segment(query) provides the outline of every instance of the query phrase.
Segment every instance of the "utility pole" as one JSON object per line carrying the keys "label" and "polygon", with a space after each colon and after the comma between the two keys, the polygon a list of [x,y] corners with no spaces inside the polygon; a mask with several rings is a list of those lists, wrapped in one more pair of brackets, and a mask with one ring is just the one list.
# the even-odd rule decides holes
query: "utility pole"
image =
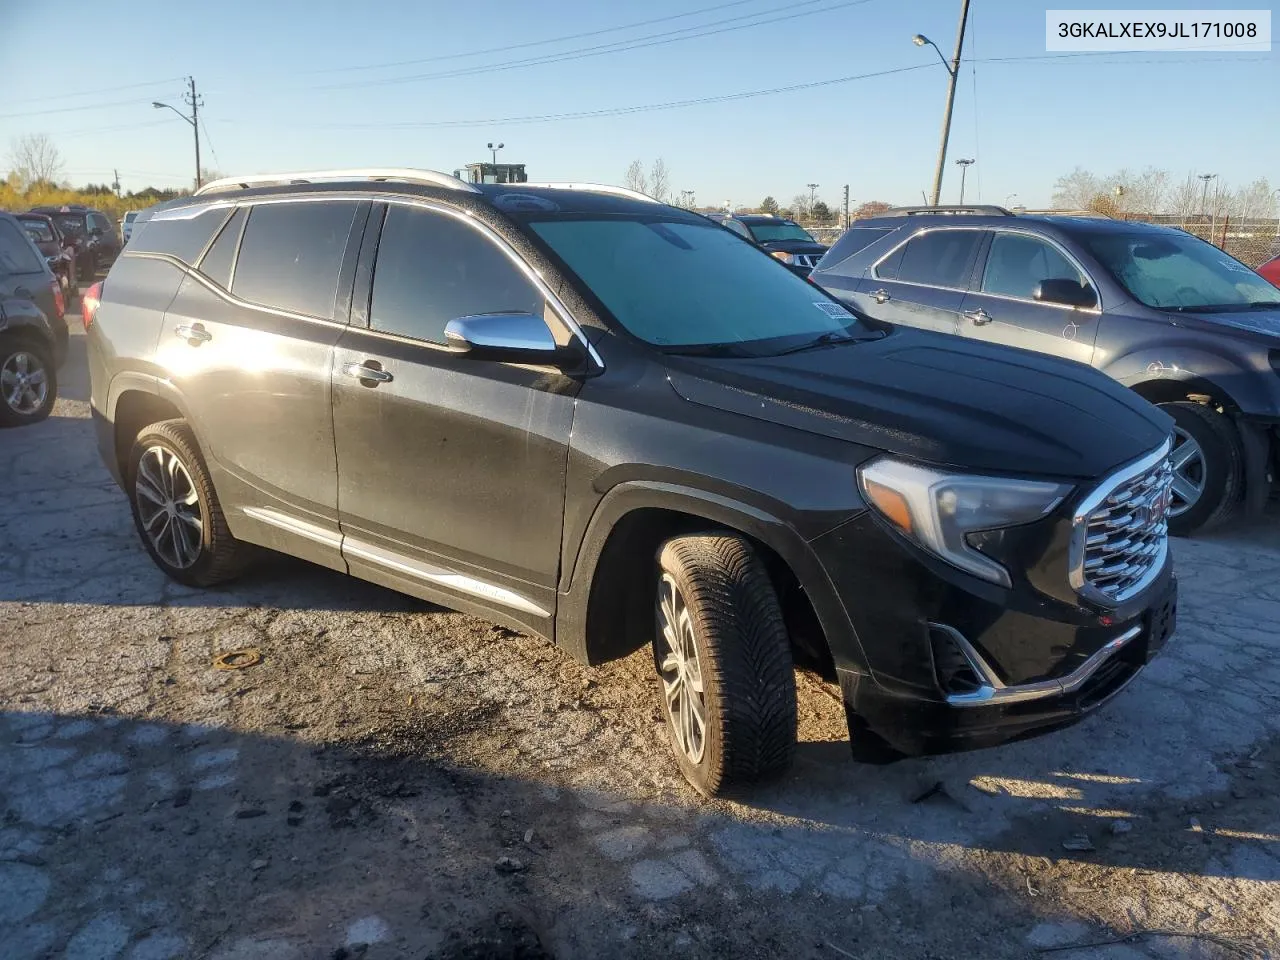
{"label": "utility pole", "polygon": [[114,178],[112,188],[118,198],[119,198],[121,189],[121,185],[120,185],[118,169],[113,169]]}
{"label": "utility pole", "polygon": [[849,186],[847,183],[843,188],[843,197],[844,229],[848,229],[850,223],[849,216]]}
{"label": "utility pole", "polygon": [[172,105],[157,101],[153,102],[153,108],[166,108],[172,110],[193,128],[195,151],[195,189],[199,189],[202,183],[200,152],[198,109],[203,103],[197,93],[194,78],[188,77],[188,90],[183,95],[182,99],[191,109],[191,116],[187,115]]}
{"label": "utility pole", "polygon": [[935,43],[919,33],[913,37],[913,42],[918,46],[930,45],[934,47],[948,72],[949,76],[947,99],[943,119],[940,143],[933,186],[932,207],[939,204],[956,89],[969,7],[969,0],[961,0],[961,8],[954,55],[949,65]]}
{"label": "utility pole", "polygon": [[962,177],[959,202],[962,207],[964,203],[965,183],[968,166],[973,164],[976,160],[971,159],[958,159],[954,162],[962,168]]}

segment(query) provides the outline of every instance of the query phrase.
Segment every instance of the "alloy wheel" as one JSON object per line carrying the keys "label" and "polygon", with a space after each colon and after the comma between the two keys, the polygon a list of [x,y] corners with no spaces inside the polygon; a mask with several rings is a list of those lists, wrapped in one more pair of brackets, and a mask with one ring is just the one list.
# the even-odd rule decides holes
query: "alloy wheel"
{"label": "alloy wheel", "polygon": [[700,661],[694,636],[692,617],[684,597],[672,576],[664,572],[659,583],[657,602],[657,614],[660,636],[658,647],[658,669],[663,684],[664,700],[673,728],[678,748],[693,764],[701,763],[706,747],[707,704]]}
{"label": "alloy wheel", "polygon": [[203,522],[197,489],[186,467],[173,451],[157,444],[144,451],[138,462],[134,487],[134,497],[142,527],[156,552],[165,562],[176,568],[184,569],[193,565],[199,557],[203,541]]}
{"label": "alloy wheel", "polygon": [[1185,513],[1199,501],[1204,492],[1207,475],[1204,454],[1200,444],[1186,431],[1176,425],[1173,430],[1175,442],[1170,458],[1173,473],[1170,517],[1176,517]]}
{"label": "alloy wheel", "polygon": [[48,396],[48,375],[40,358],[32,352],[18,350],[8,356],[0,370],[0,393],[11,410],[22,416],[29,416],[40,410],[44,405]]}

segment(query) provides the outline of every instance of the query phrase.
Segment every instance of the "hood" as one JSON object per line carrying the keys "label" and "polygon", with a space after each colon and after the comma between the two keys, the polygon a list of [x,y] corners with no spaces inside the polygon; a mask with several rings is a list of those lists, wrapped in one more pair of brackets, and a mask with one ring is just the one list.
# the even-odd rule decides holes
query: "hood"
{"label": "hood", "polygon": [[1152,450],[1170,436],[1172,419],[1110,378],[1086,366],[1048,356],[923,331],[895,328],[881,340],[821,347],[787,356],[755,359],[669,357],[669,378],[676,392],[689,401],[928,462],[973,471],[1093,479]]}
{"label": "hood", "polygon": [[802,253],[809,254],[824,254],[829,247],[815,241],[793,240],[776,240],[757,244],[763,249],[770,252]]}
{"label": "hood", "polygon": [[1280,304],[1274,310],[1228,311],[1212,313],[1172,313],[1169,318],[1173,323],[1185,326],[1192,322],[1215,331],[1220,331],[1224,328],[1240,330],[1255,334],[1269,335],[1280,340]]}

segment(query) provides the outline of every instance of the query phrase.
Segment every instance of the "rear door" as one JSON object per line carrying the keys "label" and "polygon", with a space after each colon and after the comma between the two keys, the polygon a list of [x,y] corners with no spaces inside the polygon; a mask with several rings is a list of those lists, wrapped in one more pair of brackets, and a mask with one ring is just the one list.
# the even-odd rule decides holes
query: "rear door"
{"label": "rear door", "polygon": [[28,300],[36,304],[48,321],[58,349],[65,347],[65,324],[63,315],[58,309],[54,291],[54,279],[44,257],[24,229],[17,221],[6,216],[0,216],[0,297]]}
{"label": "rear door", "polygon": [[1089,364],[1092,360],[1100,311],[1037,301],[1033,292],[1044,279],[1067,279],[1097,287],[1074,258],[1063,248],[1044,237],[1020,231],[997,229],[992,233],[979,280],[962,305],[961,331],[965,337],[1041,352]]}
{"label": "rear door", "polygon": [[111,220],[101,213],[92,212],[87,215],[90,230],[98,230],[98,257],[100,265],[106,265],[114,261],[119,254],[121,248],[121,244],[118,232]]}
{"label": "rear door", "polygon": [[[334,348],[345,327],[355,258],[369,204],[353,199],[267,200],[235,210],[215,209],[194,220],[190,247],[182,253],[200,266],[183,281],[167,312],[157,357],[185,398],[192,423],[208,461],[233,535],[343,570],[337,514],[337,476],[332,417],[330,371]],[[150,246],[157,223],[154,219],[136,233],[129,250]],[[202,238],[220,225],[218,236],[201,256]],[[207,228],[194,229],[195,223],[213,217]]]}
{"label": "rear door", "polygon": [[982,229],[967,227],[945,227],[922,230],[879,259],[858,283],[855,307],[877,319],[942,333],[955,334],[959,333],[961,305],[972,281],[973,270],[983,235]]}
{"label": "rear door", "polygon": [[558,575],[567,453],[578,383],[554,368],[475,360],[447,348],[444,325],[463,316],[516,311],[544,316],[553,332],[563,332],[543,289],[509,246],[470,218],[438,208],[391,203],[376,246],[366,242],[353,301],[352,322],[334,354],[334,418],[344,552],[352,573],[410,593],[462,607],[476,601],[548,636]]}

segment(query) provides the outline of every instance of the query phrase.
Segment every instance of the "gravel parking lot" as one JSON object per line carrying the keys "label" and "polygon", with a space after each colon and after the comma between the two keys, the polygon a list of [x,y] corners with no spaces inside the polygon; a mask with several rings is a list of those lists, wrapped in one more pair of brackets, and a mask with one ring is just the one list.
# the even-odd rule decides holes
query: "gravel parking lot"
{"label": "gravel parking lot", "polygon": [[[1061,734],[1000,749],[874,768],[850,762],[836,689],[799,676],[802,748],[791,776],[740,803],[706,803],[687,789],[670,759],[646,655],[587,671],[542,642],[292,560],[271,560],[231,587],[202,593],[167,582],[138,545],[125,501],[100,464],[89,426],[83,339],[74,336],[59,403],[48,422],[0,436],[0,958],[298,960],[314,958],[871,957],[1280,957],[1280,516],[1174,547],[1183,589],[1179,631],[1167,653],[1103,713]],[[246,647],[260,651],[261,663],[236,670],[214,669],[217,654]]]}

